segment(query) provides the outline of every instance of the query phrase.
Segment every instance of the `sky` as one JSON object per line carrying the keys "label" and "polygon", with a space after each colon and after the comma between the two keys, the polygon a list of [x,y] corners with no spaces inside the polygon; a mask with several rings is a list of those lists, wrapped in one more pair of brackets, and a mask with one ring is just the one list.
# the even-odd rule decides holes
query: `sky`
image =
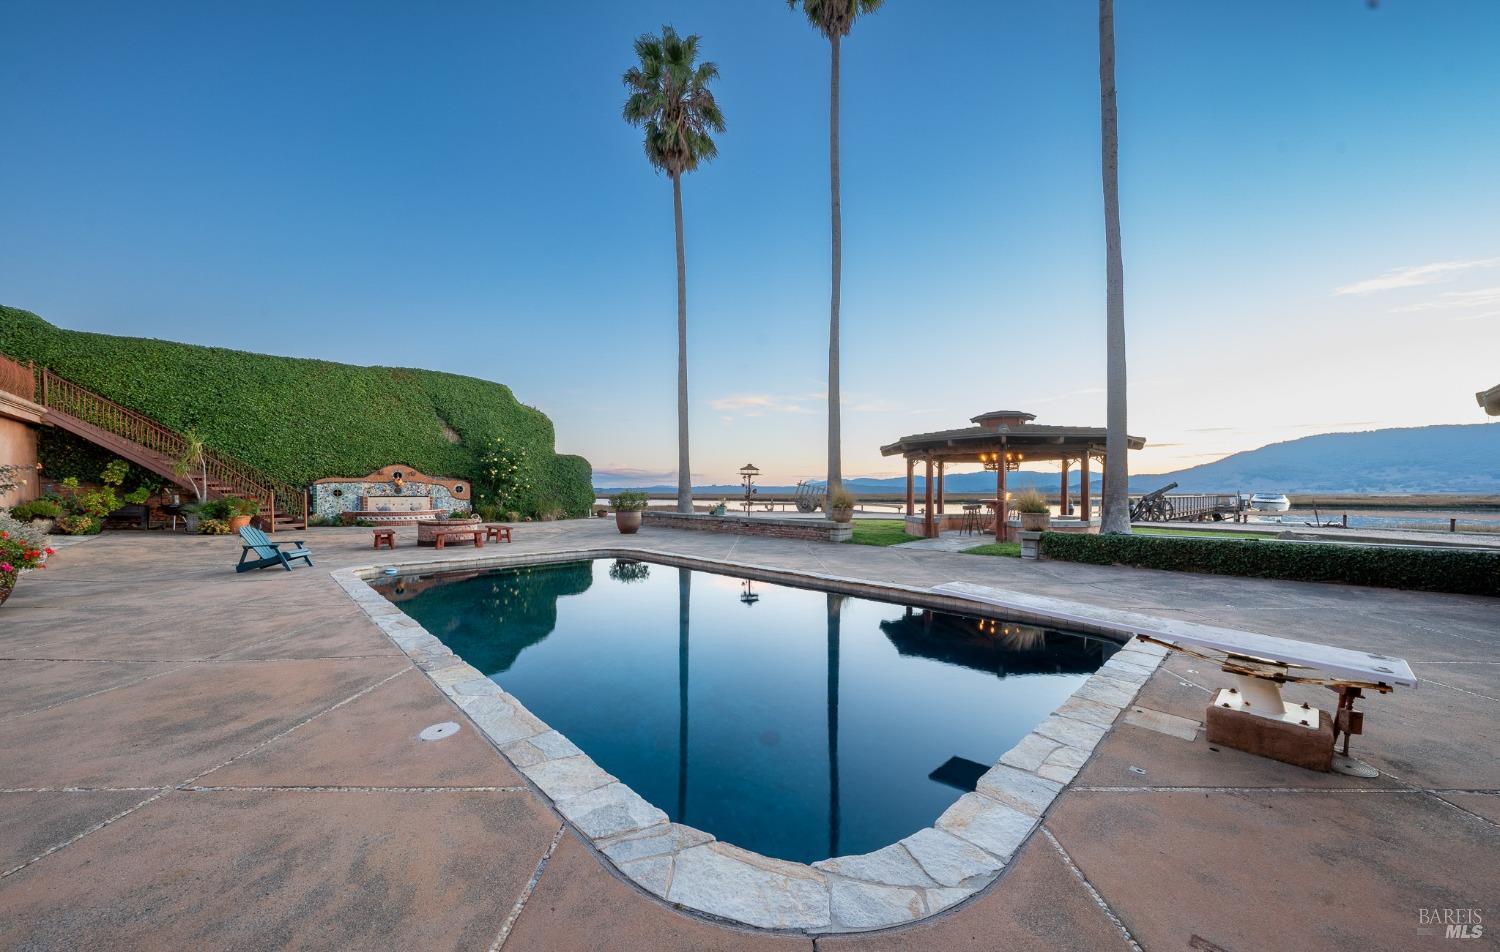
{"label": "sky", "polygon": [[[500,381],[553,418],[559,450],[586,455],[600,485],[676,482],[675,268],[670,181],[647,166],[638,132],[619,118],[634,36],[667,25],[699,35],[728,124],[716,160],[684,179],[694,481],[726,482],[748,460],[771,485],[824,474],[828,304],[828,43],[778,0],[579,0],[567,3],[0,3],[0,299],[66,327],[362,363],[435,368]],[[1130,460],[1133,473],[1162,472],[1316,432],[1484,421],[1472,394],[1500,380],[1500,12],[1492,0],[1264,0],[1118,0],[1116,13],[1130,429],[1149,443]],[[889,0],[843,43],[842,147],[844,476],[887,476],[903,470],[878,449],[905,434],[957,427],[987,409],[1026,409],[1045,424],[1104,424],[1104,252],[1099,160],[1097,5],[1089,0]]]}

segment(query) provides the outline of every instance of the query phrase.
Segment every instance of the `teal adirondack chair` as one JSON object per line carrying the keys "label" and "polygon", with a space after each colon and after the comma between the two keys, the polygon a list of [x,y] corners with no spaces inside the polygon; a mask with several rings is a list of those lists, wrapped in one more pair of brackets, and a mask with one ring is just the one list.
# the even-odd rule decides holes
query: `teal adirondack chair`
{"label": "teal adirondack chair", "polygon": [[[292,562],[298,559],[304,560],[309,566],[313,565],[311,554],[304,546],[304,542],[300,540],[290,544],[295,548],[285,551],[281,550],[284,543],[272,542],[261,529],[251,526],[247,526],[238,530],[243,543],[240,561],[236,567],[237,573],[280,565],[288,571],[292,568]],[[248,558],[253,551],[258,557],[254,559]]]}

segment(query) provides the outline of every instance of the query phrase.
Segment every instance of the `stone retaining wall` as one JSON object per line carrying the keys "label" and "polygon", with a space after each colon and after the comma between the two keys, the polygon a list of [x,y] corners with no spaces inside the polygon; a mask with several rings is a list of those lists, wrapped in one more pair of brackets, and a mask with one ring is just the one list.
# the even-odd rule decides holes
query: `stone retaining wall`
{"label": "stone retaining wall", "polygon": [[807,519],[739,516],[732,515],[714,516],[704,513],[691,514],[649,509],[643,512],[643,525],[669,528],[831,542],[846,542],[852,537],[852,526],[846,522],[842,524],[820,519]]}

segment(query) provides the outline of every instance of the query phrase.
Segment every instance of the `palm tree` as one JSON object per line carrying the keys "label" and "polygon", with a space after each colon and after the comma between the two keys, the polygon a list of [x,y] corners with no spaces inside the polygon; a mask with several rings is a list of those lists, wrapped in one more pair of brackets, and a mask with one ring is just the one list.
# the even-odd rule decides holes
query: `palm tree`
{"label": "palm tree", "polygon": [[689,455],[686,282],[681,189],[681,176],[717,156],[716,146],[710,133],[723,133],[726,124],[709,86],[719,73],[712,62],[696,63],[699,36],[680,37],[671,26],[663,26],[660,37],[648,34],[638,37],[633,45],[640,64],[627,70],[622,77],[629,94],[623,108],[623,118],[632,125],[644,127],[644,149],[651,166],[667,173],[672,182],[676,244],[678,320],[678,511],[693,512]]}
{"label": "palm tree", "polygon": [[858,15],[876,12],[884,0],[787,0],[789,7],[795,9],[800,5],[809,22],[831,42],[830,100],[831,268],[831,285],[828,387],[828,466],[826,491],[830,496],[841,488],[840,360],[841,232],[839,128],[840,100],[840,42],[850,31]]}
{"label": "palm tree", "polygon": [[1118,122],[1116,100],[1113,0],[1100,0],[1099,15],[1102,171],[1106,237],[1107,301],[1107,424],[1102,523],[1102,532],[1128,534],[1130,530],[1128,494],[1126,362],[1123,277],[1118,180]]}

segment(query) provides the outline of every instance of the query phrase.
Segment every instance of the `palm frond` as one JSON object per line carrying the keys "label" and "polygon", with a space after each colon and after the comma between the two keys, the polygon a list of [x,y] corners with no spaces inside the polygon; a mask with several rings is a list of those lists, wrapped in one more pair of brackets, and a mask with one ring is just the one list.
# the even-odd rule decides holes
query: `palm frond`
{"label": "palm frond", "polygon": [[726,123],[709,85],[719,77],[716,63],[696,61],[701,37],[695,34],[680,36],[670,25],[662,27],[660,35],[643,34],[633,42],[638,64],[627,69],[621,77],[628,94],[622,108],[622,117],[628,124],[643,127],[643,149],[651,166],[674,176],[692,170],[717,156],[717,147],[709,133],[723,133]]}

